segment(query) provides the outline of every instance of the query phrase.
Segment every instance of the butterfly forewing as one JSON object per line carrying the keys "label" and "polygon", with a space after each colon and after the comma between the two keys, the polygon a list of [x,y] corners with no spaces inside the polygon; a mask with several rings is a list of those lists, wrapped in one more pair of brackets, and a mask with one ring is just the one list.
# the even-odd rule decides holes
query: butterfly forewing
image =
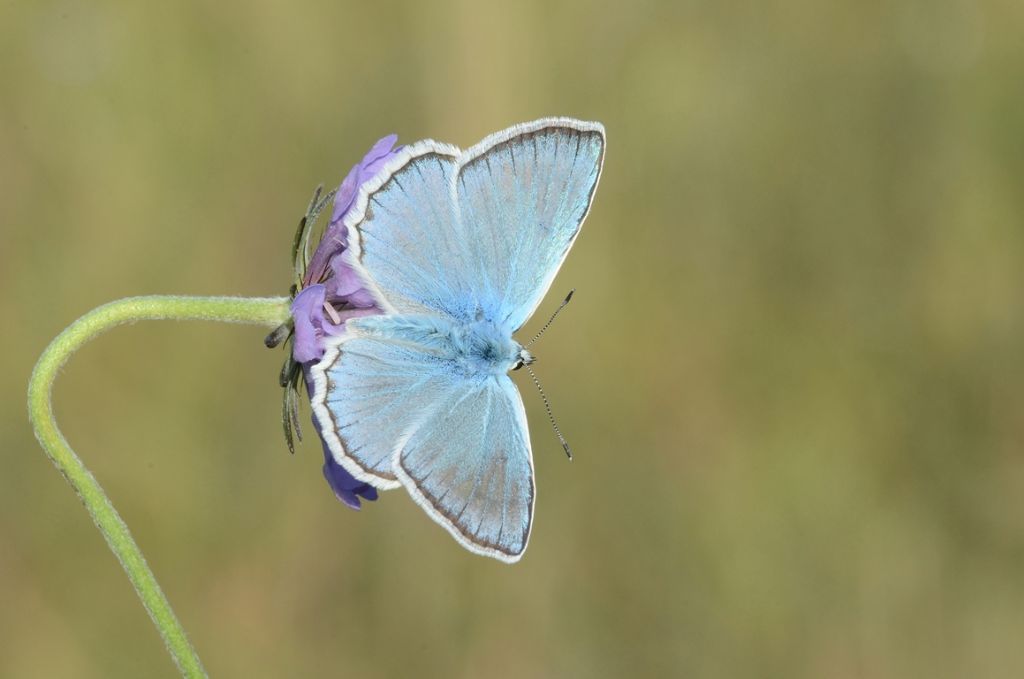
{"label": "butterfly forewing", "polygon": [[517,126],[491,136],[467,151],[430,141],[415,143],[390,162],[379,176],[362,188],[356,207],[346,219],[351,247],[344,256],[378,298],[383,309],[400,313],[440,312],[461,320],[473,320],[481,313],[516,330],[527,320],[543,297],[574,240],[590,206],[603,163],[604,133],[601,124],[554,118]]}
{"label": "butterfly forewing", "polygon": [[457,168],[457,149],[426,140],[408,147],[387,165],[383,173],[363,187],[355,208],[346,219],[350,247],[343,256],[376,297],[381,308],[392,313],[441,313],[451,317],[465,317],[464,307],[472,304],[475,282],[467,276],[464,263],[471,257],[454,211],[451,190]]}
{"label": "butterfly forewing", "polygon": [[602,164],[604,148],[604,129],[598,124],[556,119],[520,126],[491,137],[461,156],[457,184],[458,212],[471,254],[467,266],[475,267],[475,285],[485,302],[484,309],[493,309],[499,320],[515,330],[522,326],[543,298],[569,250],[590,207]]}

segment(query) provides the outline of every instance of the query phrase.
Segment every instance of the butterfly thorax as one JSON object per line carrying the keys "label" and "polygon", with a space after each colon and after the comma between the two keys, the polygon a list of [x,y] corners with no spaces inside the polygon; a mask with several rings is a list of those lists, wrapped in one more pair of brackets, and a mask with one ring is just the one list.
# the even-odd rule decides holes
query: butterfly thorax
{"label": "butterfly thorax", "polygon": [[514,368],[523,350],[522,346],[511,337],[511,333],[499,325],[488,320],[479,320],[464,324],[453,324],[450,337],[460,365],[470,374],[490,373],[503,375]]}

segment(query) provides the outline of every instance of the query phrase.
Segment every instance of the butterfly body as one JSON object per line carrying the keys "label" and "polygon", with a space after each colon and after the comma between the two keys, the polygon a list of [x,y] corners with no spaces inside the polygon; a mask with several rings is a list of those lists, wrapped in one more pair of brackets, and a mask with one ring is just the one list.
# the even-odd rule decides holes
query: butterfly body
{"label": "butterfly body", "polygon": [[534,359],[513,337],[539,304],[571,246],[590,207],[603,160],[604,131],[600,124],[551,117],[494,134],[467,151],[427,140],[407,147],[361,188],[355,207],[345,219],[349,248],[342,256],[384,313],[347,320],[344,333],[330,341],[323,359],[313,369],[313,409],[333,456],[353,477],[382,489],[404,486],[418,504],[468,550],[512,563],[520,558],[529,540],[535,496],[532,453],[522,400],[507,373]]}
{"label": "butterfly body", "polygon": [[488,320],[480,320],[468,324],[453,326],[451,336],[453,345],[458,352],[460,364],[468,374],[503,375],[513,369],[523,350],[522,346],[511,337],[511,331]]}
{"label": "butterfly body", "polygon": [[426,352],[439,357],[446,357],[450,363],[447,367],[452,373],[468,378],[476,376],[483,377],[503,375],[514,369],[525,356],[532,361],[532,357],[511,335],[511,330],[486,319],[463,323],[435,315],[384,315],[369,317],[352,322],[352,327],[375,337],[400,337],[404,341],[418,343]]}

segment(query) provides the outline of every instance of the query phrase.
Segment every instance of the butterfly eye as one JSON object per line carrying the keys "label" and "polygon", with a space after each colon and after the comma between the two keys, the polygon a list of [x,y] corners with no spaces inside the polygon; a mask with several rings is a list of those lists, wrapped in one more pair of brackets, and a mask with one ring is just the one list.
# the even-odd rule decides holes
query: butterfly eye
{"label": "butterfly eye", "polygon": [[512,369],[514,371],[521,369],[524,365],[524,361],[522,359],[518,359]]}

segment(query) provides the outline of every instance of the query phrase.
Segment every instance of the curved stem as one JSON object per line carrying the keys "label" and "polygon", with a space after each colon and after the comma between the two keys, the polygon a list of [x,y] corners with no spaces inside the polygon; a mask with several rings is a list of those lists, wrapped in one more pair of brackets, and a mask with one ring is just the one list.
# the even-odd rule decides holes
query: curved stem
{"label": "curved stem", "polygon": [[74,322],[52,341],[42,354],[33,371],[28,388],[29,415],[37,438],[50,459],[75,490],[127,574],[183,676],[191,678],[207,676],[200,661],[127,527],[96,480],[65,440],[54,418],[51,399],[53,383],[61,367],[76,350],[94,337],[118,325],[147,319],[204,320],[277,326],[289,317],[289,300],[285,298],[188,297],[180,296],[148,296],[122,299],[94,309]]}

